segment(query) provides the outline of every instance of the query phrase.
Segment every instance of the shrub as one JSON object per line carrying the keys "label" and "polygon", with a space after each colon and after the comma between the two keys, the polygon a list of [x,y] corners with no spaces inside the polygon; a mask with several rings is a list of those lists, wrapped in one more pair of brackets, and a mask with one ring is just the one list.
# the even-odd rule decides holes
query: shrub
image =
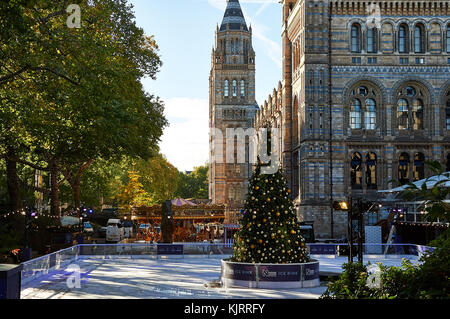
{"label": "shrub", "polygon": [[323,299],[356,299],[377,298],[377,290],[367,286],[367,277],[368,279],[367,267],[360,263],[355,263],[349,264],[345,263],[343,266],[344,272],[340,275],[338,279],[328,284],[328,288],[320,298]]}

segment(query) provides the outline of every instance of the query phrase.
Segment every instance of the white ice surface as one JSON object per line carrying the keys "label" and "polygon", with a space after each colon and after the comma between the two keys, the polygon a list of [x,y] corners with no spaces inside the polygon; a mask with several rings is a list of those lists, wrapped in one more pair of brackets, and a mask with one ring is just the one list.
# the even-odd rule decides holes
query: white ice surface
{"label": "white ice surface", "polygon": [[[272,290],[266,289],[226,288],[206,288],[206,283],[219,279],[221,270],[221,258],[181,258],[179,259],[115,259],[111,260],[99,259],[87,259],[74,262],[81,268],[81,288],[68,288],[67,281],[71,273],[63,271],[58,271],[30,282],[22,287],[21,298],[26,299],[120,299],[174,298],[203,299],[246,298],[250,299],[261,298],[289,298],[312,299],[317,298],[327,289],[324,284],[316,288]],[[343,263],[347,262],[347,257],[339,257],[335,258],[318,258],[320,263],[320,272],[341,272]],[[400,266],[401,258],[392,258],[390,259],[365,259],[372,263],[381,262],[386,265]]]}

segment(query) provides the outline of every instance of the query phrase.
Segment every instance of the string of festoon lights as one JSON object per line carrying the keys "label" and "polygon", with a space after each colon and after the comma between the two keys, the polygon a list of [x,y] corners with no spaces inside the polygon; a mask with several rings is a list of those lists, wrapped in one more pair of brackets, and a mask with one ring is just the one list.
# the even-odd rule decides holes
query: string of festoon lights
{"label": "string of festoon lights", "polygon": [[[25,216],[27,207],[26,209],[19,210],[13,211],[6,213],[0,214],[0,218],[7,218],[11,216],[20,215]],[[40,217],[44,217],[58,219],[61,217],[59,216],[52,215],[49,213],[43,213],[45,212],[39,213],[34,211],[32,212],[31,212],[30,216],[35,218],[36,219]]]}

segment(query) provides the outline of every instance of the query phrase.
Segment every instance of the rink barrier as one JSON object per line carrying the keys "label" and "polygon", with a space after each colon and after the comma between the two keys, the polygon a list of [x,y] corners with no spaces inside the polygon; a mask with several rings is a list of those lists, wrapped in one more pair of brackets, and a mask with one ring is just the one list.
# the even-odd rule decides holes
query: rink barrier
{"label": "rink barrier", "polygon": [[271,289],[287,289],[310,288],[320,286],[319,271],[319,262],[313,259],[308,262],[304,263],[274,264],[266,263],[249,263],[231,262],[227,259],[222,259],[221,266],[221,282],[225,288],[232,287]]}
{"label": "rink barrier", "polygon": [[[46,255],[22,263],[23,267],[21,274],[21,283],[25,284],[40,277],[47,275],[54,271],[64,270],[71,264],[80,259],[87,259],[91,258],[100,259],[158,259],[187,258],[219,258],[223,259],[229,257],[233,254],[233,247],[228,244],[218,243],[186,243],[166,244],[135,243],[131,244],[80,244]],[[415,256],[419,258],[428,251],[434,251],[432,247],[410,244],[364,244],[364,258],[411,258],[411,256]],[[309,250],[311,259],[319,256],[322,258],[334,258],[339,257],[339,246],[346,246],[346,244],[329,244],[309,243],[307,246]],[[177,245],[176,254],[168,248],[173,245]]]}

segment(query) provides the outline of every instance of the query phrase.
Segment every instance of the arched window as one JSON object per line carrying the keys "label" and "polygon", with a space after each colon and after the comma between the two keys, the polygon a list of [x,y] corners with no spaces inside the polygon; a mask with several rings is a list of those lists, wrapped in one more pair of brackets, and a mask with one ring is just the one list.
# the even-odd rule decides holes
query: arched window
{"label": "arched window", "polygon": [[234,45],[234,41],[232,38],[231,43],[231,54],[234,54],[235,49]]}
{"label": "arched window", "polygon": [[450,89],[449,89],[446,95],[446,129],[449,130],[450,130]]}
{"label": "arched window", "polygon": [[361,154],[357,152],[353,154],[351,161],[351,185],[353,189],[358,189],[362,188],[362,158]]}
{"label": "arched window", "polygon": [[416,153],[414,159],[413,173],[413,177],[414,181],[417,181],[425,178],[424,170],[424,166],[425,158],[424,154],[420,153]]}
{"label": "arched window", "polygon": [[403,185],[409,183],[409,172],[410,158],[408,153],[401,153],[401,154],[399,158],[398,173],[398,179],[401,185]]}
{"label": "arched window", "polygon": [[361,36],[361,29],[360,25],[355,23],[355,24],[352,25],[351,32],[351,52],[358,53],[362,52],[361,51],[361,40],[360,42]]}
{"label": "arched window", "polygon": [[448,155],[447,153],[446,168],[446,172],[450,172],[450,152]]}
{"label": "arched window", "polygon": [[351,89],[349,100],[351,101],[350,116],[350,129],[361,129],[362,127],[361,122],[364,118],[364,128],[367,130],[376,130],[377,106],[377,94],[375,89],[370,86],[361,85],[356,87],[352,91]]}
{"label": "arched window", "polygon": [[400,25],[398,33],[398,51],[401,53],[407,53],[409,52],[408,45],[408,28],[407,26],[403,24],[404,25]]}
{"label": "arched window", "polygon": [[243,97],[245,96],[245,81],[243,80],[241,80],[240,85],[240,96]]}
{"label": "arched window", "polygon": [[296,145],[297,146],[299,134],[298,129],[298,115],[299,117],[298,110],[298,99],[296,95],[294,98],[294,100],[292,114],[293,119],[292,126],[292,137],[293,149]]}
{"label": "arched window", "polygon": [[359,99],[354,99],[353,103],[351,107],[350,116],[350,125],[351,129],[361,129],[361,103]]}
{"label": "arched window", "polygon": [[376,171],[377,159],[376,154],[372,152],[371,152],[367,154],[366,159],[366,184],[368,189],[376,189],[377,187]]}
{"label": "arched window", "polygon": [[424,101],[425,97],[423,92],[420,88],[409,85],[400,90],[397,94],[398,98],[397,105],[397,112],[398,130],[406,130],[410,129],[417,130],[424,130]]}
{"label": "arched window", "polygon": [[235,53],[238,54],[239,54],[239,39],[236,39],[235,42]]}
{"label": "arched window", "polygon": [[366,99],[365,120],[365,128],[368,130],[375,130],[376,126],[376,101],[370,98]]}
{"label": "arched window", "polygon": [[422,130],[423,128],[423,101],[420,99],[416,99],[413,103],[413,111],[412,109],[413,115],[413,129],[416,130]]}
{"label": "arched window", "polygon": [[367,52],[372,53],[376,53],[377,51],[377,42],[376,44],[377,38],[377,29],[375,28],[369,28],[367,32]]}
{"label": "arched window", "polygon": [[447,53],[450,53],[450,23],[448,26],[447,24],[446,35],[446,49]]}
{"label": "arched window", "polygon": [[232,91],[233,97],[236,97],[237,95],[237,81],[235,80],[233,80],[232,85]]}
{"label": "arched window", "polygon": [[229,96],[229,81],[227,80],[225,80],[224,87],[224,96],[227,97]]}
{"label": "arched window", "polygon": [[397,103],[397,114],[398,126],[399,130],[404,130],[408,129],[408,101],[404,99],[399,99]]}
{"label": "arched window", "polygon": [[424,36],[424,27],[422,24],[418,24],[415,26],[414,33],[414,52],[417,53],[424,53],[424,43],[425,45]]}

